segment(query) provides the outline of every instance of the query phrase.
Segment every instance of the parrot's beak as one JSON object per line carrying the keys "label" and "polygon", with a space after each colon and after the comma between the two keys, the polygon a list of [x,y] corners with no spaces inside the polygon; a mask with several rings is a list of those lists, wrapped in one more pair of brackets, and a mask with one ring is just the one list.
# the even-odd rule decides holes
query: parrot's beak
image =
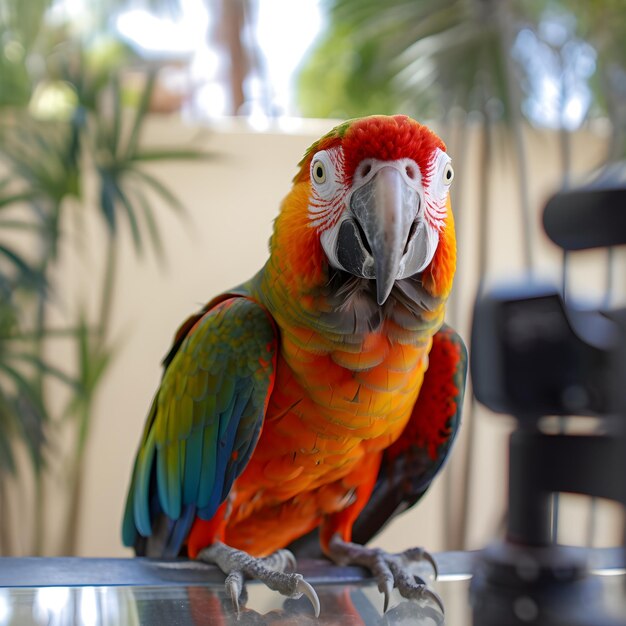
{"label": "parrot's beak", "polygon": [[373,258],[373,277],[376,281],[377,301],[380,306],[386,301],[400,272],[401,261],[407,250],[410,238],[415,232],[414,223],[419,210],[419,194],[404,181],[401,173],[393,166],[383,166],[371,180],[353,192],[350,202],[351,211],[354,217],[365,252]]}

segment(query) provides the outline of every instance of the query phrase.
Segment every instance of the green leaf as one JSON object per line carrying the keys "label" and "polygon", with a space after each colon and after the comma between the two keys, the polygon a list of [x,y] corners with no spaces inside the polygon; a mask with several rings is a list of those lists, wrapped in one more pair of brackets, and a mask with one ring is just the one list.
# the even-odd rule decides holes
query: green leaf
{"label": "green leaf", "polygon": [[24,279],[29,285],[34,286],[40,289],[44,289],[46,286],[45,278],[42,273],[32,268],[24,258],[16,253],[16,252],[4,244],[0,244],[0,254],[10,261],[19,271]]}
{"label": "green leaf", "polygon": [[35,197],[43,197],[58,205],[62,198],[71,191],[71,186],[68,182],[75,176],[75,171],[68,162],[68,124],[51,125],[47,123],[37,122],[23,115],[18,122],[0,134],[1,155],[7,162],[14,176],[21,180]]}
{"label": "green leaf", "polygon": [[115,156],[118,154],[118,149],[120,137],[122,121],[122,97],[120,87],[119,78],[117,74],[113,74],[111,81],[111,85],[113,105],[113,123],[111,133],[111,139],[110,150],[112,155]]}
{"label": "green leaf", "polygon": [[148,229],[148,232],[157,260],[162,264],[165,258],[165,252],[161,236],[159,230],[157,222],[154,216],[152,208],[150,204],[143,193],[139,188],[135,188],[133,191],[138,203],[141,208],[144,218],[145,223]]}
{"label": "green leaf", "polygon": [[50,375],[56,379],[75,389],[78,389],[78,384],[75,378],[72,377],[58,368],[49,364],[44,361],[37,355],[26,353],[12,353],[12,359],[19,362],[23,362],[31,364],[36,369]]}
{"label": "green leaf", "polygon": [[136,212],[134,207],[118,183],[115,187],[116,194],[122,205],[126,210],[136,251],[141,254],[142,250],[142,241],[141,234],[136,216]]}
{"label": "green leaf", "polygon": [[34,405],[37,405],[43,418],[47,419],[48,417],[44,407],[41,403],[41,399],[36,386],[23,374],[16,369],[5,360],[0,360],[0,371],[6,374],[15,384],[18,390],[31,400]]}
{"label": "green leaf", "polygon": [[157,72],[153,70],[147,74],[146,82],[138,105],[135,114],[134,122],[131,131],[126,150],[126,159],[130,161],[137,152],[141,129],[149,108],[150,102],[153,92]]}
{"label": "green leaf", "polygon": [[33,231],[41,233],[46,233],[46,228],[44,225],[25,221],[21,220],[12,219],[0,219],[0,230],[3,229],[28,230]]}
{"label": "green leaf", "polygon": [[14,414],[10,407],[6,403],[3,398],[0,407],[0,473],[8,473],[15,476],[16,468],[13,452],[12,445],[15,430],[12,418]]}
{"label": "green leaf", "polygon": [[81,455],[88,435],[90,411],[96,389],[112,361],[115,348],[104,344],[97,332],[92,332],[87,324],[84,313],[80,312],[76,338],[76,343],[78,362],[78,379],[80,383],[79,390],[68,403],[63,413],[64,420],[73,417],[78,419],[79,434],[76,454]]}
{"label": "green leaf", "polygon": [[129,170],[137,177],[141,179],[169,205],[173,209],[181,213],[185,213],[185,208],[177,197],[162,183],[155,177],[138,168],[133,168]]}
{"label": "green leaf", "polygon": [[193,160],[213,159],[218,156],[214,153],[197,150],[189,149],[188,150],[182,149],[178,150],[174,149],[144,149],[134,154],[129,160],[133,162],[146,162],[170,160]]}
{"label": "green leaf", "polygon": [[[46,338],[55,339],[71,339],[77,336],[78,329],[74,327],[67,328],[45,328],[41,331],[33,332],[27,332],[21,331],[18,333],[7,336],[2,336],[0,332],[0,339],[4,342],[31,342],[34,340],[40,339],[42,335]],[[0,311],[2,307],[0,304]]]}
{"label": "green leaf", "polygon": [[12,194],[2,197],[0,197],[0,209],[5,208],[17,203],[33,201],[37,196],[36,192],[31,191],[27,191],[29,192],[24,192]]}
{"label": "green leaf", "polygon": [[106,170],[99,168],[100,178],[101,178],[100,193],[100,205],[103,215],[111,233],[114,234],[116,230],[115,200],[116,188],[109,172]]}
{"label": "green leaf", "polygon": [[22,439],[26,442],[31,458],[32,463],[36,473],[39,474],[43,468],[45,462],[45,458],[42,452],[46,444],[45,425],[49,420],[49,418],[39,396],[31,393],[22,389],[12,400],[12,404],[21,434]]}

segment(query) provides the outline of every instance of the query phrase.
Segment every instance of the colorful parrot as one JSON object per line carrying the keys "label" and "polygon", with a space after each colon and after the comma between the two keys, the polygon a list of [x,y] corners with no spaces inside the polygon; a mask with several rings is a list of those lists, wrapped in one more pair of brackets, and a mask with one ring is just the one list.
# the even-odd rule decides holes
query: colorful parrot
{"label": "colorful parrot", "polygon": [[134,466],[123,524],[123,541],[140,555],[165,557],[183,555],[216,564],[227,575],[226,587],[237,607],[247,575],[292,598],[306,593],[319,615],[319,602],[311,585],[293,570],[295,559],[286,547],[317,531],[322,550],[334,563],[363,565],[372,572],[387,603],[394,585],[405,598],[439,598],[407,570],[412,561],[433,558],[421,548],[390,554],[352,542],[353,537],[365,542],[396,513],[412,505],[426,490],[445,459],[459,425],[465,383],[466,354],[462,339],[442,322],[456,264],[455,232],[448,194],[454,173],[443,143],[430,129],[405,116],[370,116],[341,124],[308,148],[274,225],[268,262],[249,282],[215,298],[182,325],[165,360],[163,379],[152,404]]}

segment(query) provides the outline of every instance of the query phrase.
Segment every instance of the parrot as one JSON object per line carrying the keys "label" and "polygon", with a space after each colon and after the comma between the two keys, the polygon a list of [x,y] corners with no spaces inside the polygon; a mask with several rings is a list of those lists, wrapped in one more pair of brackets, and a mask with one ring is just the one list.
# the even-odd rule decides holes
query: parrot
{"label": "parrot", "polygon": [[404,598],[442,602],[421,578],[410,574],[413,562],[427,560],[436,569],[435,559],[421,547],[394,554],[364,544],[393,517],[414,504],[426,491],[447,458],[460,424],[467,366],[466,348],[460,336],[443,321],[456,267],[456,240],[450,198],[453,168],[444,143],[430,128],[405,115],[374,115],[342,122],[307,149],[273,225],[267,262],[251,279],[211,300],[181,325],[164,360],[161,381],[150,408],[133,468],[122,526],[122,541],[139,555],[166,558],[182,556],[217,565],[224,573],[226,590],[238,612],[249,577],[288,597],[308,596],[317,617],[321,611],[316,591],[295,569],[298,544],[314,536],[323,554],[336,564],[368,568],[384,596],[385,611],[394,586]]}

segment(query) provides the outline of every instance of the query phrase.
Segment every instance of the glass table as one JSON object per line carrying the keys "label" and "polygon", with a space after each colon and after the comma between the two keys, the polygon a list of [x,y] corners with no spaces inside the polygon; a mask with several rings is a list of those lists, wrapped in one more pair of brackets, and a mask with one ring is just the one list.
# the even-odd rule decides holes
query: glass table
{"label": "glass table", "polygon": [[[248,585],[248,601],[238,617],[223,588],[224,576],[213,567],[190,561],[167,561],[148,559],[0,558],[0,626],[59,626],[72,625],[91,626],[150,625],[181,626],[207,624],[239,626],[273,624],[360,625],[395,624],[469,626],[472,620],[468,594],[474,553],[450,552],[435,555],[440,572],[439,579],[430,585],[441,597],[446,608],[445,619],[433,602],[405,601],[394,591],[388,611],[383,615],[383,599],[375,584],[359,567],[333,567],[325,561],[300,561],[298,569],[316,589],[322,606],[320,618],[316,619],[307,598],[296,600],[287,599],[252,580]],[[592,574],[599,579],[608,606],[623,598],[625,571],[621,564],[621,551],[593,550]],[[422,565],[416,572],[426,580],[432,580],[432,572]]]}

